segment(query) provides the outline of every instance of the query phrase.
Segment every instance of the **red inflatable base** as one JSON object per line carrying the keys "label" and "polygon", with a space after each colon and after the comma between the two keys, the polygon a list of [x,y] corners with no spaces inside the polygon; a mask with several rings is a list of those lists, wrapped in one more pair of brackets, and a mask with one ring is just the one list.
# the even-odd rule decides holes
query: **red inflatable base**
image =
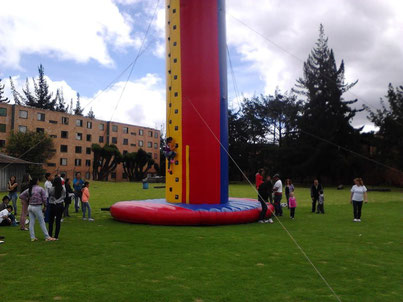
{"label": "red inflatable base", "polygon": [[[164,199],[137,201],[124,201],[115,203],[109,210],[114,219],[124,222],[141,224],[164,225],[222,225],[248,223],[257,221],[261,210],[261,206],[259,202],[252,199],[230,198],[229,202],[221,204],[195,204],[167,203]],[[274,209],[273,205],[268,204],[267,218],[272,216]]]}

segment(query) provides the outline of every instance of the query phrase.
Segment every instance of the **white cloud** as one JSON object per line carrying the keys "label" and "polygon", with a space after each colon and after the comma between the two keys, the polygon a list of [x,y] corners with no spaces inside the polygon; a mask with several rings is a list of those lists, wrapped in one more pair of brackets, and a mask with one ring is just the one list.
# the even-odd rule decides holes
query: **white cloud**
{"label": "white cloud", "polygon": [[[350,91],[354,94],[346,94],[345,98],[354,99],[358,96],[371,106],[378,106],[379,100],[386,92],[388,83],[402,84],[403,64],[403,44],[401,40],[403,33],[403,2],[398,0],[378,1],[357,0],[353,1],[342,0],[338,1],[325,0],[321,1],[307,0],[303,1],[259,0],[254,1],[252,6],[248,1],[238,0],[227,1],[227,36],[228,44],[233,47],[240,56],[245,68],[238,70],[238,74],[253,73],[257,74],[264,83],[264,92],[272,94],[277,86],[281,89],[288,90],[295,85],[295,80],[302,75],[303,64],[301,60],[305,61],[318,36],[319,23],[323,23],[325,27],[325,32],[329,39],[329,46],[334,49],[338,64],[344,59],[346,67],[346,80],[352,82],[359,78],[359,83]],[[264,39],[234,19],[232,15],[297,57],[297,59]],[[354,125],[361,125],[367,122],[365,113],[361,113],[354,121]],[[240,74],[238,84],[242,87],[247,87]],[[358,106],[362,105],[364,101],[360,100]]]}
{"label": "white cloud", "polygon": [[[147,74],[146,76],[128,82],[120,101],[119,101],[125,82],[116,82],[110,89],[103,91],[99,91],[92,96],[81,96],[81,107],[85,107],[84,115],[92,108],[97,118],[109,121],[112,117],[113,121],[152,127],[159,129],[165,124],[165,114],[166,110],[165,93],[165,86],[162,79],[157,75],[153,74]],[[49,86],[49,90],[55,93],[57,89],[63,89],[66,104],[70,106],[70,100],[73,99],[75,104],[77,92],[64,81],[54,81],[47,77],[45,77]],[[18,91],[22,94],[22,88],[25,87],[25,80],[18,76],[14,76],[13,81]],[[10,89],[10,82],[7,78],[2,81],[5,85],[5,94],[13,103],[13,98]],[[32,79],[29,79],[30,87],[31,91],[33,91]]]}
{"label": "white cloud", "polygon": [[36,54],[52,56],[64,60],[72,60],[82,63],[94,60],[103,65],[111,66],[113,62],[108,50],[108,46],[112,46],[115,50],[138,46],[138,40],[132,32],[131,24],[133,20],[127,15],[120,12],[118,6],[111,0],[61,0],[57,1],[51,0],[32,1],[28,0],[15,0],[11,1],[4,1],[1,6],[0,15],[0,64],[7,67],[20,68],[20,59],[23,54]]}

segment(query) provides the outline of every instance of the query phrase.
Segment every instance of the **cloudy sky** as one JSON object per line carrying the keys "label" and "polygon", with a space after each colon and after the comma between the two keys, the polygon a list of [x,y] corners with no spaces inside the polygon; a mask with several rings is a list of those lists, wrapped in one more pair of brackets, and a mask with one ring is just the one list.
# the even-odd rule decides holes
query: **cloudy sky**
{"label": "cloudy sky", "polygon": [[[20,0],[2,0],[0,12],[0,76],[9,89],[8,77],[12,75],[18,87],[22,86],[26,79],[37,76],[37,66],[42,63],[52,89],[63,88],[65,99],[70,100],[78,91],[87,112],[92,106],[97,118],[144,125],[160,128],[165,120],[164,0]],[[403,85],[403,0],[256,0],[252,2],[241,0],[227,0],[227,42],[238,88],[244,96],[263,93],[272,94],[277,87],[283,90],[289,90],[295,85],[295,81],[302,73],[302,65],[317,39],[319,24],[323,24],[329,40],[329,46],[334,49],[337,62],[345,61],[347,81],[359,80],[357,85],[345,95],[346,99],[359,99],[358,106],[365,104],[375,107],[379,106],[379,98],[385,95],[389,81],[395,85]],[[229,72],[229,94],[232,107],[238,103],[233,87],[234,81]],[[123,72],[136,57],[140,49],[142,53],[125,88],[129,70]],[[367,125],[367,130],[372,129],[364,114],[360,114],[354,121],[355,126]],[[144,44],[142,43],[149,23],[151,28]]]}

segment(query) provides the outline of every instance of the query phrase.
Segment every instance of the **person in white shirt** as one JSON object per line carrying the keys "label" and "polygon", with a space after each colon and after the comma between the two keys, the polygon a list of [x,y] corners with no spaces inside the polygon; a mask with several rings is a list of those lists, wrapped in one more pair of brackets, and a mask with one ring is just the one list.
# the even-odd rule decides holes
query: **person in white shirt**
{"label": "person in white shirt", "polygon": [[282,183],[280,179],[278,174],[274,174],[273,178],[275,182],[274,187],[273,185],[274,199],[275,215],[278,216],[282,216],[283,214],[281,205],[282,193]]}
{"label": "person in white shirt", "polygon": [[44,214],[44,218],[47,223],[49,222],[50,209],[49,204],[49,193],[53,186],[52,181],[53,183],[53,177],[50,173],[46,173],[45,176],[46,180],[44,184],[45,193],[47,201],[46,202],[46,210]]}
{"label": "person in white shirt", "polygon": [[354,181],[355,185],[352,187],[351,192],[350,203],[352,203],[353,204],[354,222],[361,222],[361,211],[363,203],[363,202],[367,203],[368,202],[367,195],[367,189],[364,185],[362,178],[355,178]]}
{"label": "person in white shirt", "polygon": [[16,225],[14,217],[11,213],[13,211],[13,207],[11,205],[7,205],[6,209],[0,211],[0,226],[5,226]]}

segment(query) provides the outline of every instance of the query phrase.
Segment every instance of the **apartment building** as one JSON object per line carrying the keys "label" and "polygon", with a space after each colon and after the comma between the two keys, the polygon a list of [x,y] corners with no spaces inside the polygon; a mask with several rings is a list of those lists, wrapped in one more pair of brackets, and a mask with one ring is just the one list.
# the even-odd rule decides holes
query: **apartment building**
{"label": "apartment building", "polygon": [[[122,154],[129,152],[134,152],[141,148],[151,155],[156,163],[160,164],[160,134],[159,130],[135,125],[112,122],[95,119],[59,112],[28,107],[17,105],[11,105],[0,103],[0,147],[5,147],[10,131],[15,131],[24,132],[29,131],[46,132],[53,138],[55,155],[44,164],[44,168],[47,172],[54,173],[65,173],[67,177],[72,178],[75,172],[81,172],[86,179],[92,179],[92,167],[93,155],[91,149],[91,144],[96,143],[102,146],[107,143],[114,144],[118,147]],[[110,176],[110,181],[126,181],[127,177],[124,172],[122,165],[118,165],[116,169]]]}

